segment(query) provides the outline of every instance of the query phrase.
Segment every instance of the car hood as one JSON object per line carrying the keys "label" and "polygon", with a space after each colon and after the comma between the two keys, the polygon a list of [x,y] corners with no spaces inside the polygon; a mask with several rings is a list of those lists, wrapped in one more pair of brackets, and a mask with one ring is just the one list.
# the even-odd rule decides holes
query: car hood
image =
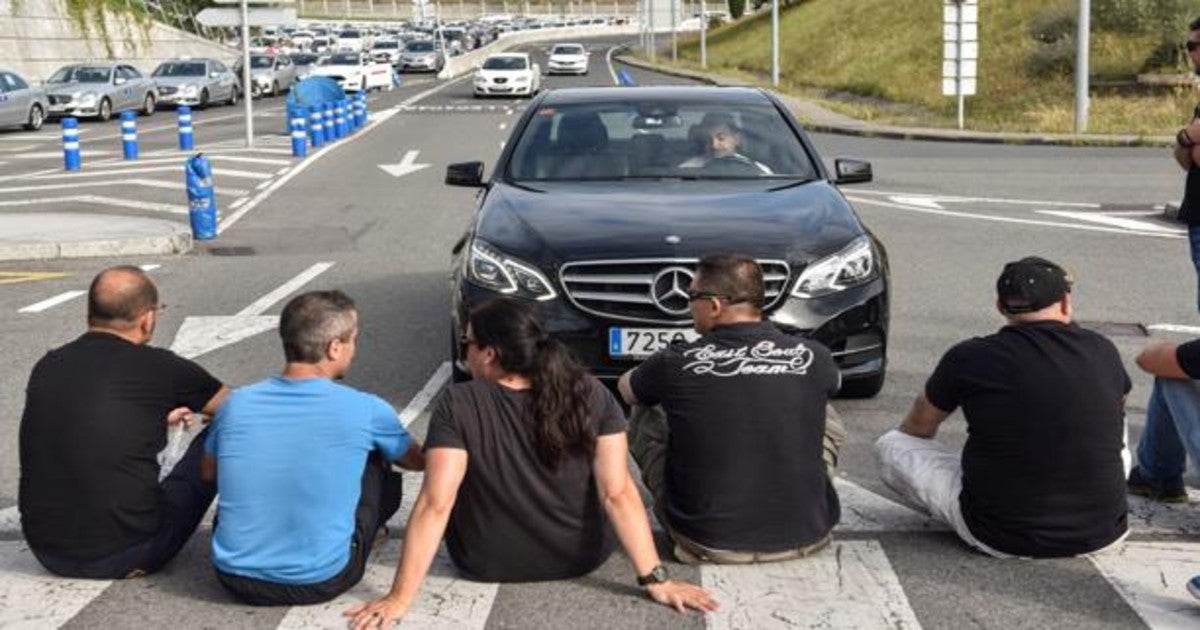
{"label": "car hood", "polygon": [[78,83],[48,84],[44,88],[47,94],[60,95],[72,95],[76,93],[92,91],[95,92],[103,92],[110,88],[109,83]]}
{"label": "car hood", "polygon": [[673,181],[533,183],[528,187],[499,182],[491,188],[476,224],[476,235],[509,254],[545,266],[583,260],[646,258],[697,258],[717,251],[745,253],[759,259],[776,259],[802,265],[835,252],[865,231],[850,205],[835,187],[822,179],[788,187],[786,180],[756,181],[725,181]]}
{"label": "car hood", "polygon": [[312,68],[311,73],[315,75],[323,76],[336,75],[341,75],[358,72],[362,72],[362,66],[358,65],[325,65],[321,66],[316,66]]}
{"label": "car hood", "polygon": [[202,75],[200,76],[170,77],[154,77],[154,82],[160,86],[169,86],[202,85],[208,83],[208,78]]}

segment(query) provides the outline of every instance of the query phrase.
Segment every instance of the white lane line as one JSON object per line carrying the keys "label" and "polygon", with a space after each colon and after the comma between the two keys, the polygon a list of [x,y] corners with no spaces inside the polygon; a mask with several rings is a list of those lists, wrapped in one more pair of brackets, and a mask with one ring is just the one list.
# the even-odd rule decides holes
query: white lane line
{"label": "white lane line", "polygon": [[883,549],[877,540],[860,541],[835,541],[826,549],[806,558],[766,565],[706,565],[701,568],[703,586],[710,590],[721,606],[718,610],[705,616],[706,628],[713,630],[727,630],[751,628],[813,627],[828,628],[898,628],[918,630],[921,626]]}
{"label": "white lane line", "polygon": [[1145,327],[1148,329],[1154,331],[1189,334],[1194,335],[1200,335],[1200,327],[1194,326],[1171,324],[1163,323],[1161,324],[1152,324]]}
{"label": "white lane line", "polygon": [[138,266],[145,272],[150,272],[161,268],[161,264],[143,264]]}
{"label": "white lane line", "polygon": [[941,201],[950,202],[993,203],[1013,205],[1054,206],[1063,207],[1086,208],[1100,209],[1102,205],[1095,203],[1034,200],[984,197],[970,197],[946,195],[898,192],[890,192],[875,190],[865,190],[861,189],[852,191],[855,195],[864,194],[891,197],[923,198],[934,202]]}
{"label": "white lane line", "polygon": [[83,290],[71,290],[22,308],[17,311],[20,313],[39,313],[83,295],[87,292]]}
{"label": "white lane line", "polygon": [[1018,218],[927,208],[893,203],[847,195],[847,199],[856,203],[860,203],[903,210],[912,212],[976,220],[1046,227],[1050,227],[1115,234],[1143,236],[1171,239],[1184,238],[1179,235],[1156,232],[1142,232],[1102,226]]}
{"label": "white lane line", "polygon": [[1200,628],[1200,608],[1184,586],[1191,577],[1200,573],[1200,544],[1180,542],[1128,542],[1123,550],[1089,556],[1092,563],[1150,628]]}
{"label": "white lane line", "polygon": [[226,177],[243,178],[257,180],[266,180],[271,179],[274,175],[270,173],[263,173],[233,169],[213,168],[213,174]]}
{"label": "white lane line", "polygon": [[[347,141],[334,143],[321,148],[307,159],[300,162],[286,174],[280,177],[245,204],[218,224],[218,233],[222,233],[238,222],[243,216],[268,198],[276,191],[331,151],[351,143],[360,138],[368,137],[369,133],[357,133]],[[417,94],[389,109],[373,114],[371,122],[362,131],[368,131],[384,123],[405,107],[458,83],[464,82],[473,75],[467,74]]]}
{"label": "white lane line", "polygon": [[5,576],[0,582],[0,601],[7,603],[0,607],[0,628],[53,628],[63,625],[106,589],[112,581],[68,579],[53,576],[41,567],[24,541],[2,541],[0,545],[0,575]]}
{"label": "white lane line", "polygon": [[835,530],[840,532],[893,531],[935,531],[948,529],[945,525],[930,517],[866,489],[850,481],[840,478],[834,478],[834,484],[841,506],[841,519]]}
{"label": "white lane line", "polygon": [[235,316],[259,316],[273,305],[332,267],[335,262],[320,262],[313,265],[290,280],[257,300],[238,312]]}
{"label": "white lane line", "polygon": [[499,125],[499,130],[504,130],[507,128],[508,124],[507,122],[501,122]]}
{"label": "white lane line", "polygon": [[98,195],[71,195],[73,196],[9,200],[0,201],[0,207],[28,206],[49,204],[68,203],[103,205],[120,208],[161,212],[173,214],[186,214],[188,210],[185,206],[125,199]]}
{"label": "white lane line", "polygon": [[418,417],[422,414],[435,395],[439,393],[449,380],[451,375],[451,365],[449,361],[441,363],[420,391],[411,399],[409,403],[399,414],[401,424],[407,427]]}
{"label": "white lane line", "polygon": [[249,201],[249,197],[241,197],[231,203],[229,207],[232,211],[237,209]]}
{"label": "white lane line", "polygon": [[290,165],[285,167],[284,167],[275,172],[275,175],[283,175],[287,173],[290,169]]}
{"label": "white lane line", "polygon": [[264,181],[255,186],[255,190],[260,191],[264,190],[271,185],[271,181]]}
{"label": "white lane line", "polygon": [[1183,235],[1188,233],[1186,229],[1174,228],[1145,221],[1132,219],[1122,216],[1115,216],[1090,212],[1055,211],[1051,210],[1036,210],[1037,214],[1041,214],[1097,223],[1133,231],[1158,232],[1169,234]]}
{"label": "white lane line", "polygon": [[[214,154],[206,152],[201,152],[214,164],[219,164],[227,162],[233,162],[270,165],[275,166],[292,164],[289,160],[270,158],[260,158],[244,156]],[[182,172],[183,165],[192,155],[181,153],[173,157],[162,157],[144,158],[137,161],[137,165],[152,165],[173,164]],[[108,161],[110,162],[96,163],[95,167],[125,167],[130,165],[122,161]]]}
{"label": "white lane line", "polygon": [[612,58],[614,52],[618,47],[614,46],[609,48],[606,54],[606,64],[614,85],[620,85],[613,63]]}

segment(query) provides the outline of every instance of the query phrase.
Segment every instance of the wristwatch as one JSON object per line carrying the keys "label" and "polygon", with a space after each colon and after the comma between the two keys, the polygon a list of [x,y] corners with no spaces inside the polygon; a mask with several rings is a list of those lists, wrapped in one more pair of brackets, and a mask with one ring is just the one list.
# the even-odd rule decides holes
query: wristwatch
{"label": "wristwatch", "polygon": [[643,576],[639,576],[636,578],[638,586],[644,586],[662,583],[668,581],[669,575],[665,567],[660,564],[655,567],[647,574]]}

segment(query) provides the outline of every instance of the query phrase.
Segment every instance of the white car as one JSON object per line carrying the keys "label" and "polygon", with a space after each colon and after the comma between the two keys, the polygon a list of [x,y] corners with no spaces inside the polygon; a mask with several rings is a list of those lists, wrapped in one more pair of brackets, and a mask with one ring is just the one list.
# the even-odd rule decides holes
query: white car
{"label": "white car", "polygon": [[584,75],[588,74],[588,68],[589,54],[583,45],[572,43],[561,43],[553,46],[550,52],[547,70],[548,74],[577,74]]}
{"label": "white car", "polygon": [[368,54],[359,52],[339,52],[321,60],[308,76],[324,76],[336,79],[344,91],[353,92],[381,89],[391,90],[393,86],[392,75],[393,70],[390,64],[373,62]]}
{"label": "white car", "polygon": [[474,97],[494,95],[518,95],[533,96],[541,89],[540,81],[541,73],[539,65],[533,62],[528,53],[509,53],[490,54],[474,75]]}
{"label": "white car", "polygon": [[357,30],[349,29],[338,33],[337,37],[336,50],[343,51],[358,52],[364,50],[366,43],[365,39],[361,32]]}

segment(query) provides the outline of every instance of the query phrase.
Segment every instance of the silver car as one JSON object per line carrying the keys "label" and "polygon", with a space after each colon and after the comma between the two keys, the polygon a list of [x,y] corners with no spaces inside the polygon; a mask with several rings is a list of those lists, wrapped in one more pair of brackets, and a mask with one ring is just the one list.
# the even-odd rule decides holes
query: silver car
{"label": "silver car", "polygon": [[240,95],[240,88],[237,78],[229,68],[218,60],[201,58],[197,59],[182,58],[164,62],[157,67],[152,74],[159,92],[160,102],[178,105],[192,105],[203,108],[215,102],[233,105],[237,103]]}
{"label": "silver car", "polygon": [[421,71],[441,72],[445,63],[445,59],[442,52],[432,40],[414,40],[406,44],[405,50],[401,53],[399,65],[401,70],[406,72]]}
{"label": "silver car", "polygon": [[0,69],[0,127],[23,125],[26,129],[35,131],[41,128],[47,113],[47,100],[44,90],[32,87],[15,73]]}
{"label": "silver car", "polygon": [[155,111],[158,95],[153,80],[144,76],[130,65],[118,63],[89,63],[64,66],[54,73],[46,83],[48,114],[54,116],[94,117],[102,121],[110,120],[115,112],[137,110],[143,115],[150,115]]}
{"label": "silver car", "polygon": [[[295,66],[287,54],[273,54],[259,53],[250,55],[251,84],[249,93],[255,97],[266,95],[276,96],[288,90],[297,79]],[[241,60],[235,64],[234,72],[240,80],[242,76]]]}

